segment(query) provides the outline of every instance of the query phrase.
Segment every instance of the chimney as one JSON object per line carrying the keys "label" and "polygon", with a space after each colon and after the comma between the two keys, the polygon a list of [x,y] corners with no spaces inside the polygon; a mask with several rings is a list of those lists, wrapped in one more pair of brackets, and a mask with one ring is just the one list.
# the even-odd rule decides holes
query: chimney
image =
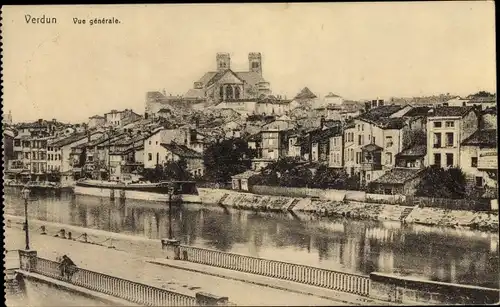
{"label": "chimney", "polygon": [[38,123],[41,124],[42,124],[43,120],[44,119],[38,119]]}

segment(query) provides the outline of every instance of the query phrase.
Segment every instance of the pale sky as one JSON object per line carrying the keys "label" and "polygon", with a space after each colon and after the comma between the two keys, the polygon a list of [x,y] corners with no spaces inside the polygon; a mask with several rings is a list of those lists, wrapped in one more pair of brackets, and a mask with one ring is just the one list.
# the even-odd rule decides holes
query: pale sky
{"label": "pale sky", "polygon": [[[214,71],[216,52],[230,52],[231,68],[236,71],[248,70],[248,52],[262,52],[264,78],[270,82],[273,92],[291,98],[305,86],[321,96],[333,92],[347,99],[399,96],[406,97],[447,93],[465,95],[482,90],[496,92],[494,2],[465,2],[273,4],[142,5],[112,6],[11,6],[2,8],[4,112],[11,110],[14,122],[55,118],[62,121],[87,121],[88,117],[114,109],[131,108],[143,115],[146,91],[166,89],[168,93],[183,94],[207,71]],[[73,18],[116,17],[121,24],[93,25],[73,25]],[[57,24],[26,24],[25,15],[57,17]]]}

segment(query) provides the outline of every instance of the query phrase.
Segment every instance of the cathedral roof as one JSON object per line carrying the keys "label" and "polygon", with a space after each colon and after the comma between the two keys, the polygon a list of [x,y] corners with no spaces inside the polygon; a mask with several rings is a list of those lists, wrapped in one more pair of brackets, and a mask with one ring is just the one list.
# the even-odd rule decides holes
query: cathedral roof
{"label": "cathedral roof", "polygon": [[230,69],[217,72],[208,72],[204,75],[197,81],[204,85],[208,86],[216,82],[225,75],[225,73],[229,70],[239,79],[244,82],[253,86],[260,82],[265,82],[265,80],[259,73],[250,71],[239,72],[235,72]]}
{"label": "cathedral roof", "polygon": [[197,81],[201,83],[204,85],[208,83],[217,73],[218,72],[207,72]]}
{"label": "cathedral roof", "polygon": [[210,79],[206,85],[207,86],[209,86],[213,84],[222,78],[228,72],[232,74],[241,81],[244,82],[246,81],[243,79],[237,74],[230,69],[226,69],[218,72]]}
{"label": "cathedral roof", "polygon": [[260,82],[265,82],[265,80],[259,73],[255,72],[247,71],[249,72],[235,72],[235,73],[239,78],[244,80],[247,83],[251,85],[255,85]]}

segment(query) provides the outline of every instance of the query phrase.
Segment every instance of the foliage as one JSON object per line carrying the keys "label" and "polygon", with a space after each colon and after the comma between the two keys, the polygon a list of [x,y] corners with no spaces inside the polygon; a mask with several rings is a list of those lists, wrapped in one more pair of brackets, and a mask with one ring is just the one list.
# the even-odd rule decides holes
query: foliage
{"label": "foliage", "polygon": [[336,169],[328,168],[323,165],[318,168],[312,180],[312,187],[324,189],[354,190],[359,189],[359,177],[355,176],[350,177],[344,169]]}
{"label": "foliage", "polygon": [[191,180],[192,178],[191,174],[187,170],[187,163],[183,158],[178,161],[171,161],[167,162],[164,166],[157,164],[154,169],[148,168],[142,169],[141,175],[146,181],[155,182],[163,181],[168,180]]}
{"label": "foliage", "polygon": [[473,97],[492,97],[495,95],[486,91],[480,91],[478,92],[469,96]]}
{"label": "foliage", "polygon": [[423,178],[417,186],[416,196],[420,196],[438,198],[445,198],[460,199],[465,197],[466,193],[466,180],[465,175],[460,168],[453,168],[445,169],[433,165],[432,166],[425,168]]}
{"label": "foliage", "polygon": [[187,169],[187,162],[186,160],[181,158],[179,161],[171,161],[167,162],[163,168],[163,172],[164,176],[167,179],[178,180],[191,180],[192,176],[191,175]]}
{"label": "foliage", "polygon": [[251,168],[251,159],[256,155],[255,150],[249,148],[247,142],[240,138],[233,139],[223,140],[209,146],[205,151],[203,157],[205,169],[205,178],[216,182],[223,183],[231,180],[231,176],[244,172]]}

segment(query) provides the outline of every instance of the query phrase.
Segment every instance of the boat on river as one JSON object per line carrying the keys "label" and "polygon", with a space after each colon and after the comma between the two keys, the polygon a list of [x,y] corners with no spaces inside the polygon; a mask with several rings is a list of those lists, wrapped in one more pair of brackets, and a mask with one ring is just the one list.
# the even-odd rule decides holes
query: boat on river
{"label": "boat on river", "polygon": [[134,183],[114,181],[86,180],[77,181],[73,192],[78,195],[87,195],[113,198],[158,201],[164,202],[169,200],[169,190],[172,189],[171,199],[175,202],[194,203],[202,203],[194,181],[164,181],[156,183],[146,182],[136,182]]}

